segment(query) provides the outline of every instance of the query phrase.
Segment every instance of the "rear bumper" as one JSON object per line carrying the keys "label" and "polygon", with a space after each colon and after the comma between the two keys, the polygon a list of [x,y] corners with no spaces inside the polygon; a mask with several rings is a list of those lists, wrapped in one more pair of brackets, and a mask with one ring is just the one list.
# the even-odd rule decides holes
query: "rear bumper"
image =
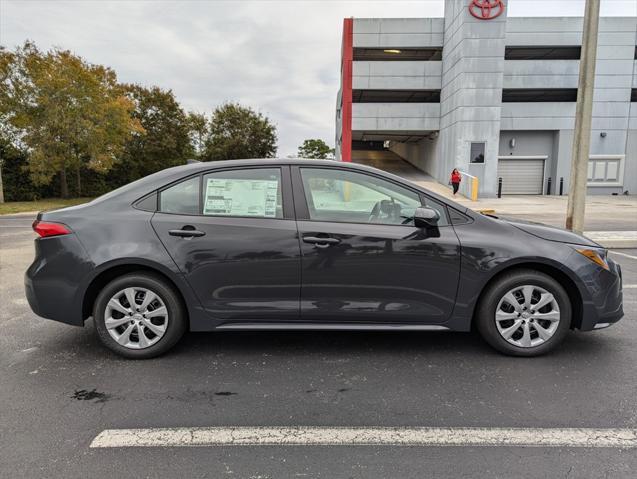
{"label": "rear bumper", "polygon": [[35,239],[35,259],[26,272],[24,280],[26,297],[33,312],[38,316],[72,325],[82,326],[84,322],[82,315],[82,304],[77,304],[77,293],[82,281],[90,272],[93,268],[93,264],[89,261],[80,242],[74,234],[64,236]]}

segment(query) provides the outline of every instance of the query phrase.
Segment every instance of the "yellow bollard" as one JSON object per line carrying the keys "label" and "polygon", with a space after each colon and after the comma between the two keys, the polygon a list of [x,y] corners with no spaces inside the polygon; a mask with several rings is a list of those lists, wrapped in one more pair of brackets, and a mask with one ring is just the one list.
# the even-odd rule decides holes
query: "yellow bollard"
{"label": "yellow bollard", "polygon": [[477,177],[473,177],[475,178],[472,178],[471,191],[471,200],[473,201],[477,201],[478,199],[479,181]]}

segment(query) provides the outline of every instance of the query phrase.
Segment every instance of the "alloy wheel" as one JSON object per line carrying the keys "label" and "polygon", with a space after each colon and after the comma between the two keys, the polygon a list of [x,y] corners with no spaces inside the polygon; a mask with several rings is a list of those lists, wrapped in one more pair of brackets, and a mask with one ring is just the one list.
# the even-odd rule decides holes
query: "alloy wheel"
{"label": "alloy wheel", "polygon": [[560,319],[560,312],[558,303],[553,294],[536,285],[522,285],[509,290],[499,301],[495,314],[495,322],[499,333],[506,341],[518,347],[527,348],[535,347],[549,340],[555,333],[558,327]]}
{"label": "alloy wheel", "polygon": [[169,319],[168,310],[160,296],[147,288],[135,287],[128,287],[113,295],[105,307],[104,323],[109,335],[120,345],[130,349],[145,349],[157,343],[165,335]]}

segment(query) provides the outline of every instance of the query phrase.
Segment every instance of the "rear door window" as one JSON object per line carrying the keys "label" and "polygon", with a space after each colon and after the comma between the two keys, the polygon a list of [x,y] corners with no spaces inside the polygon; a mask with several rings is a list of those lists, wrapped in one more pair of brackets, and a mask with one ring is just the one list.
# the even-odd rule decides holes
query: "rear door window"
{"label": "rear door window", "polygon": [[220,216],[276,218],[283,218],[281,172],[279,168],[256,168],[252,169],[226,170],[203,175],[203,215]]}

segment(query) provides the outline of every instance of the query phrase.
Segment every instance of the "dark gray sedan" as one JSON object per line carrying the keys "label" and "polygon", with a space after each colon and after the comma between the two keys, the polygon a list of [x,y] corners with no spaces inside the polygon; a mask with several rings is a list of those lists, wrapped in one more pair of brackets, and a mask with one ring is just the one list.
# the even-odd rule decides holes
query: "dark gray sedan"
{"label": "dark gray sedan", "polygon": [[25,277],[27,298],[36,315],[81,327],[92,316],[101,342],[116,353],[131,358],[150,358],[171,349],[185,331],[274,330],[470,331],[474,326],[491,346],[508,355],[535,356],[555,348],[571,328],[586,331],[607,327],[623,317],[621,271],[602,247],[582,236],[559,229],[483,216],[391,174],[363,166],[333,161],[291,160],[249,160],[191,164],[161,171],[79,206],[40,213],[33,227],[40,237],[35,240],[36,256]]}

